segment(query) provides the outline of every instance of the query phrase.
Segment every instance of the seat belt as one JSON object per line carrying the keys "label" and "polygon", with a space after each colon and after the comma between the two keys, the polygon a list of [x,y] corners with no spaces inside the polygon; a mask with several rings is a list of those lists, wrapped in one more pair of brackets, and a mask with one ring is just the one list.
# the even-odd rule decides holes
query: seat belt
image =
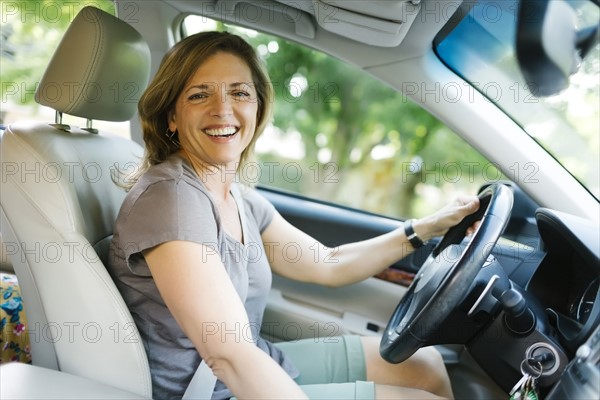
{"label": "seat belt", "polygon": [[208,365],[202,360],[190,382],[182,398],[183,400],[200,399],[211,399],[217,379]]}

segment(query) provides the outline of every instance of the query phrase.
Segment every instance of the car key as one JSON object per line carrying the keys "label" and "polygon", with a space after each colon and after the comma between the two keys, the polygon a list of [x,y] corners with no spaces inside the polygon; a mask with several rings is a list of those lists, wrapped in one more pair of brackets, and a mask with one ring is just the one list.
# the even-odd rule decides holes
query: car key
{"label": "car key", "polygon": [[525,385],[526,383],[529,378],[529,374],[525,373],[518,382],[517,382],[509,393],[509,400],[520,400],[522,399],[521,395],[522,389]]}
{"label": "car key", "polygon": [[[539,398],[536,387],[536,381],[542,373],[542,368],[541,363],[537,362],[538,369],[535,368],[529,365],[530,359],[525,359],[521,364],[520,368],[523,375],[522,377],[515,385],[509,393],[509,400],[538,400]],[[525,366],[527,362],[528,369],[532,369],[537,375],[536,377],[530,374]]]}

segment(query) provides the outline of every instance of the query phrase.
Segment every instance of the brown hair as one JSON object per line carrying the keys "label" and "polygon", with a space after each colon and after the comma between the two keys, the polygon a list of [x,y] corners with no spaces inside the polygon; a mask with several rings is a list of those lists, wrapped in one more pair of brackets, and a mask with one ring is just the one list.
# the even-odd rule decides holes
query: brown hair
{"label": "brown hair", "polygon": [[231,33],[210,31],[189,36],[176,44],[166,53],[161,62],[159,69],[140,99],[138,106],[146,149],[144,159],[141,168],[133,179],[133,183],[151,166],[162,162],[171,154],[179,149],[178,144],[167,137],[168,119],[175,106],[177,100],[185,85],[191,78],[203,61],[218,52],[225,52],[237,56],[247,64],[251,72],[257,95],[258,106],[256,130],[251,141],[248,146],[242,153],[238,170],[251,158],[256,141],[270,120],[273,100],[273,89],[266,69],[253,48],[242,38]]}

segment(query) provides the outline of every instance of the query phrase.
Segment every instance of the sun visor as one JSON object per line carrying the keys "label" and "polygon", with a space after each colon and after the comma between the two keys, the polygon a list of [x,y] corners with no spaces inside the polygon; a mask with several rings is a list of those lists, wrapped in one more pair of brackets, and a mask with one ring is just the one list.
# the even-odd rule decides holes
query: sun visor
{"label": "sun visor", "polygon": [[395,47],[401,43],[415,19],[420,9],[420,0],[384,0],[362,1],[326,0],[313,0],[315,17],[317,22],[323,29],[366,44],[384,47]]}

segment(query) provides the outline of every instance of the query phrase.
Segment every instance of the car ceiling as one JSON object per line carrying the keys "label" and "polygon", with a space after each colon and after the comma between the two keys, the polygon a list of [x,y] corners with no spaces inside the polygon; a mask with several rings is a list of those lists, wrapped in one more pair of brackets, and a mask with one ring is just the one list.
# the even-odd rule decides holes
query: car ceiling
{"label": "car ceiling", "polygon": [[341,1],[325,0],[212,0],[198,1],[176,0],[162,0],[180,12],[198,14],[266,32],[276,34],[337,56],[341,59],[362,68],[388,64],[397,61],[421,56],[431,50],[434,37],[460,5],[460,1],[451,2],[434,0],[377,0],[368,2],[348,0]]}

